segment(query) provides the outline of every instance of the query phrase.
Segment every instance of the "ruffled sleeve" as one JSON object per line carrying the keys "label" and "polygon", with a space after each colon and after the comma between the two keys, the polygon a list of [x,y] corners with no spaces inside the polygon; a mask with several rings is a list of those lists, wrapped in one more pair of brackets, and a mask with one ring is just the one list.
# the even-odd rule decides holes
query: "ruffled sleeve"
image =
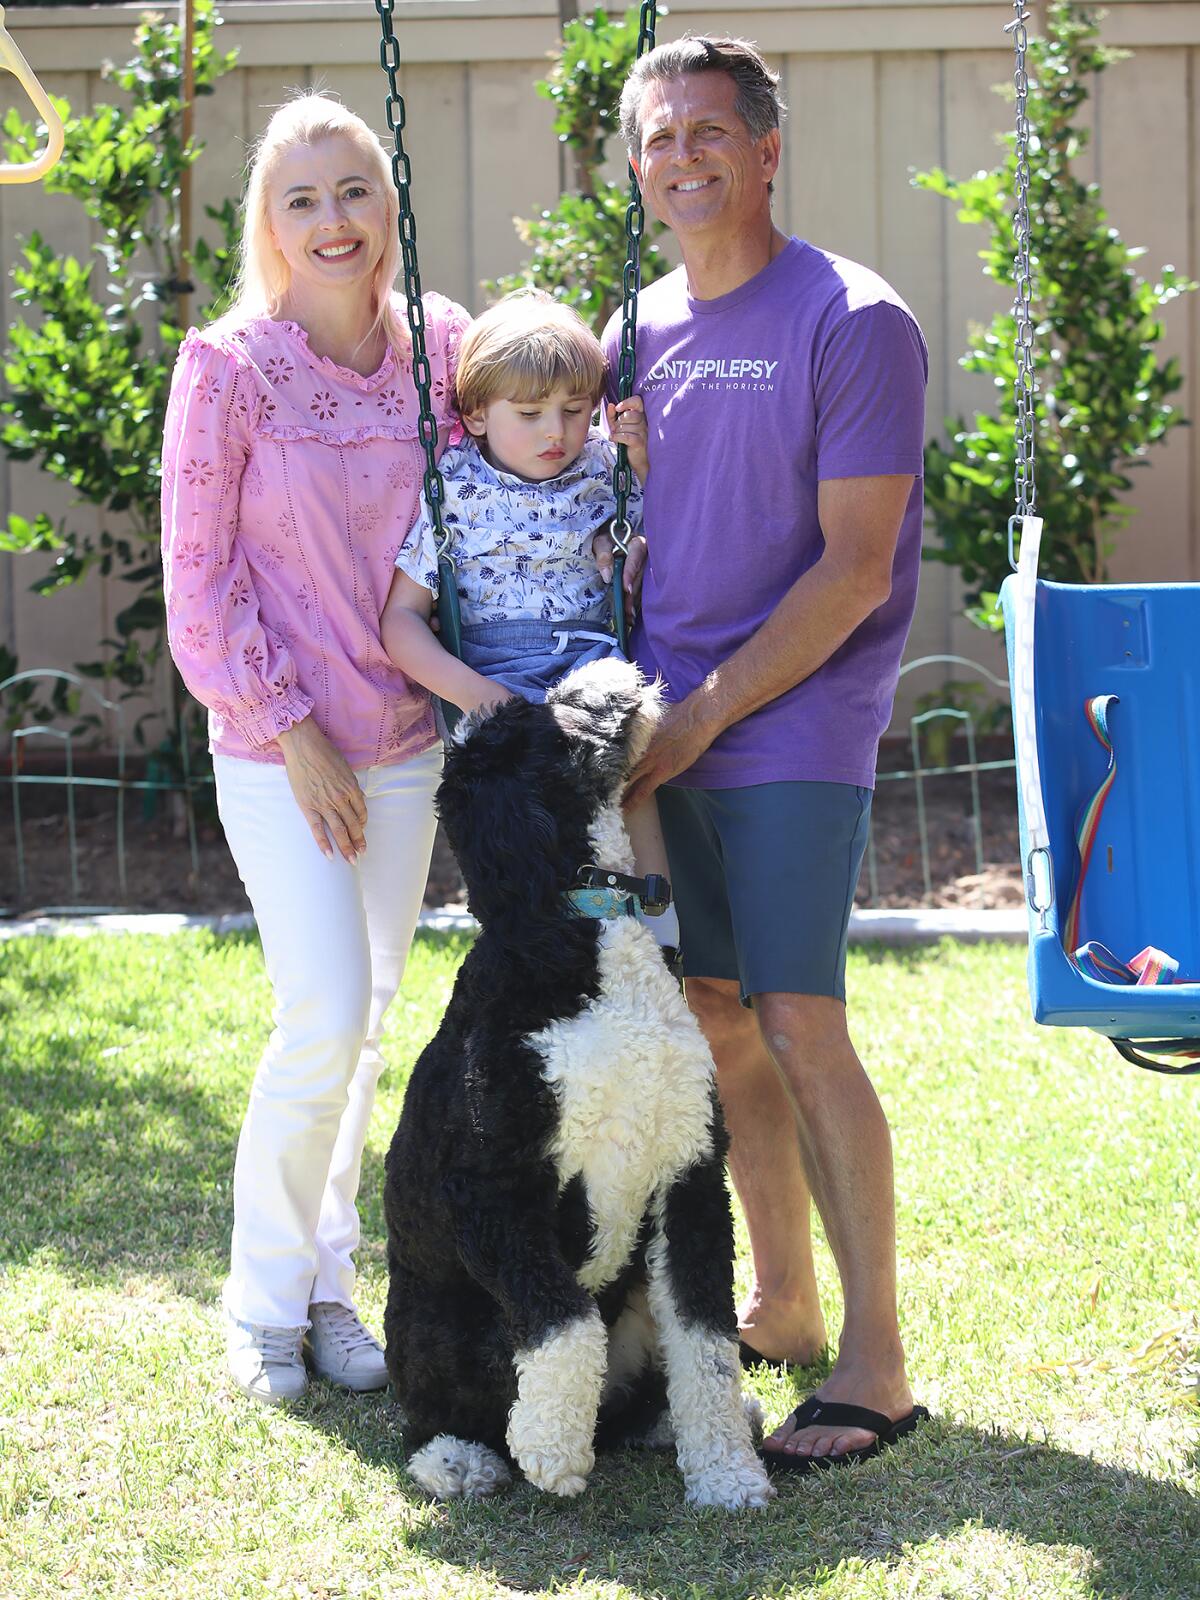
{"label": "ruffled sleeve", "polygon": [[[466,434],[457,408],[455,386],[462,338],[472,319],[465,308],[440,293],[430,291],[421,296],[426,329],[426,345],[430,364],[432,405],[442,447],[446,448],[460,444]],[[400,298],[398,305],[401,317],[405,318],[404,303]]]}
{"label": "ruffled sleeve", "polygon": [[455,402],[455,392],[460,349],[463,337],[472,320],[470,314],[459,304],[440,294],[428,293],[423,298],[430,327],[435,335],[435,347],[443,354],[447,383],[446,398],[448,419],[454,424],[456,435],[451,442],[458,443],[463,433]]}
{"label": "ruffled sleeve", "polygon": [[175,368],[165,421],[162,484],[163,563],[169,645],[188,690],[213,713],[218,725],[227,720],[252,748],[262,748],[311,711],[313,702],[298,686],[295,665],[281,638],[262,624],[252,574],[237,539],[241,480],[251,446],[251,414],[260,403],[252,379],[235,354],[193,331],[183,344]]}

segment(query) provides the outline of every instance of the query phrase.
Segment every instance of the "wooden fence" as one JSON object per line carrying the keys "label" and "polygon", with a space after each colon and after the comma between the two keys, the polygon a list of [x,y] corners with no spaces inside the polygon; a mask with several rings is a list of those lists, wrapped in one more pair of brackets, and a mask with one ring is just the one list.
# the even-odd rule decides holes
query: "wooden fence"
{"label": "wooden fence", "polygon": [[[784,227],[878,268],[905,295],[927,332],[932,356],[928,430],[989,400],[986,386],[956,365],[970,325],[986,321],[1008,295],[980,274],[978,230],[958,224],[946,202],[911,187],[911,171],[940,164],[958,176],[992,164],[1012,107],[992,89],[1011,74],[1005,0],[873,0],[753,0],[672,0],[662,38],[688,30],[731,31],[756,40],[781,72],[789,112],[777,209]],[[555,201],[563,176],[548,103],[533,92],[557,36],[554,0],[401,0],[397,5],[424,281],[478,309],[482,281],[517,266],[522,253],[512,222]],[[1085,173],[1100,180],[1110,216],[1127,240],[1145,245],[1148,273],[1167,262],[1200,277],[1200,120],[1197,116],[1200,3],[1142,0],[1109,4],[1104,38],[1135,53],[1095,83],[1094,134]],[[196,110],[206,148],[195,181],[195,213],[238,193],[246,145],[292,87],[325,85],[381,128],[385,82],[378,65],[377,19],[371,0],[226,0],[223,44],[240,49],[240,64]],[[1114,575],[1152,579],[1200,579],[1200,432],[1179,430],[1138,480],[1136,517],[1122,539]],[[122,599],[119,582],[96,577],[47,601],[27,593],[45,558],[0,556],[0,637],[25,667],[65,665],[94,656]],[[9,9],[8,24],[47,86],[81,107],[110,96],[98,67],[126,55],[139,6]],[[78,207],[35,186],[0,189],[0,264],[6,279],[23,236],[35,227],[70,253],[86,252],[89,226]],[[996,666],[997,646],[961,620],[952,573],[928,563],[909,655],[957,651]],[[65,514],[70,496],[30,465],[0,463],[0,512]],[[1187,379],[1181,403],[1195,415],[1200,359],[1200,295],[1183,297],[1168,309],[1166,350],[1181,357]],[[7,77],[0,81],[0,112],[18,96]],[[72,511],[82,526],[95,523],[94,512]]]}

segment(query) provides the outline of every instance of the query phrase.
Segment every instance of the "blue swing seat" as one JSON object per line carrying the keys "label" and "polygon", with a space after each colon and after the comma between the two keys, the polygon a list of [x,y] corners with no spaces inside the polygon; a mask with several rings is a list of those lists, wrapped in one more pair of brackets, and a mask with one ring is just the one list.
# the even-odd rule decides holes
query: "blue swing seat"
{"label": "blue swing seat", "polygon": [[[1036,580],[1036,552],[1032,568],[1034,692],[1030,724],[1036,728],[1036,762],[1018,732],[1017,753],[1021,843],[1030,925],[1028,979],[1034,1019],[1043,1024],[1087,1027],[1116,1040],[1194,1040],[1200,1037],[1200,672],[1200,585],[1079,586]],[[1103,783],[1109,760],[1084,714],[1087,701],[1102,694],[1120,697],[1109,717],[1118,770],[1098,827],[1083,897],[1080,940],[1098,941],[1126,960],[1148,945],[1173,955],[1183,982],[1138,988],[1102,982],[1080,970],[1063,947],[1062,932],[1081,869],[1075,832],[1080,813]],[[1021,578],[1014,576],[1001,589],[1016,723]],[[1038,792],[1045,817],[1039,834],[1036,813]]]}

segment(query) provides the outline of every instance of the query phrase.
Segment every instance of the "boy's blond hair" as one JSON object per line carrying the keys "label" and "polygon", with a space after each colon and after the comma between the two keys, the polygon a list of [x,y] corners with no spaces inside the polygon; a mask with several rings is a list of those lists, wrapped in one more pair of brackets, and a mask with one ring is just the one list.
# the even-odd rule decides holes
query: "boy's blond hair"
{"label": "boy's blond hair", "polygon": [[522,402],[540,400],[560,386],[573,394],[587,395],[595,406],[604,390],[606,366],[600,343],[576,311],[538,289],[523,289],[510,293],[482,314],[472,325],[462,341],[456,380],[457,403],[462,414],[474,414],[498,398]]}

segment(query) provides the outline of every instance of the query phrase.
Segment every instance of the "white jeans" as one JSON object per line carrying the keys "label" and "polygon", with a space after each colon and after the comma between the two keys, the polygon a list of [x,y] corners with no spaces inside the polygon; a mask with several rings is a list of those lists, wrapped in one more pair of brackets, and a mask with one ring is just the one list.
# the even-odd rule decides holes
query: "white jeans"
{"label": "white jeans", "polygon": [[357,771],[367,804],[366,851],[357,866],[321,855],[281,767],[218,755],[214,759],[218,807],[230,849],[255,913],[274,996],[274,1029],[258,1067],[236,1153],[231,1271],[222,1295],[228,1311],[240,1320],[290,1328],[308,1323],[308,1306],[321,1300],[353,1305],[353,1254],[360,1237],[356,1203],[362,1153],[382,1062],[380,1047],[384,1014],[400,983],[425,888],[435,826],[432,798],[443,765],[440,747],[408,761]]}

